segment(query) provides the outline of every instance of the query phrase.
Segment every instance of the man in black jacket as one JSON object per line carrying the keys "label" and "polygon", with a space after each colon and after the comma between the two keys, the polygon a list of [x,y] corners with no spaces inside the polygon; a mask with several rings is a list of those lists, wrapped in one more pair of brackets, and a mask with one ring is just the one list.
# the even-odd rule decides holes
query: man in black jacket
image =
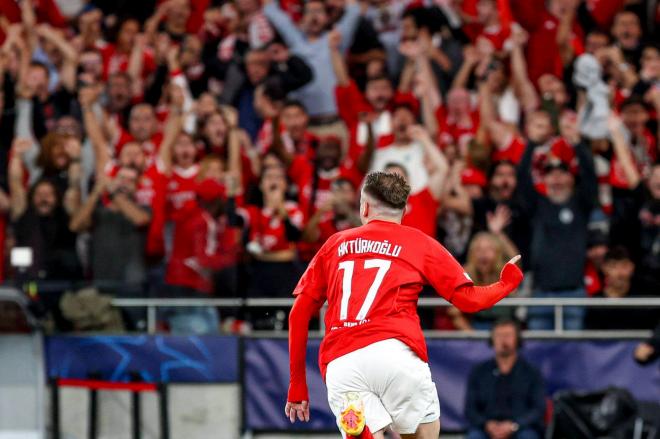
{"label": "man in black jacket", "polygon": [[220,102],[227,105],[233,105],[238,109],[240,126],[250,134],[251,138],[255,139],[263,121],[253,107],[254,98],[259,85],[268,83],[282,90],[285,94],[298,89],[312,81],[313,75],[311,68],[299,56],[291,55],[287,48],[276,39],[269,44],[268,49],[253,49],[247,52],[243,60],[238,60],[228,67],[223,91],[220,97]]}
{"label": "man in black jacket", "polygon": [[[592,157],[585,143],[581,142],[571,147],[567,144],[538,145],[531,137],[519,167],[518,190],[522,207],[530,219],[532,230],[530,267],[533,273],[533,297],[586,297],[584,286],[584,268],[586,254],[588,223],[597,198],[597,181]],[[552,307],[532,307],[529,311],[528,328],[535,330],[548,330],[554,327]],[[568,307],[564,309],[564,329],[579,330],[583,328],[584,308]],[[534,181],[532,174],[532,162],[540,164],[542,169],[538,181]],[[577,170],[570,157],[573,153],[578,163]]]}
{"label": "man in black jacket", "polygon": [[469,378],[466,399],[465,414],[469,424],[467,439],[538,439],[542,438],[543,418],[545,405],[543,380],[538,370],[528,362],[518,356],[518,352],[521,342],[519,326],[514,320],[501,320],[494,325],[491,335],[491,344],[495,352],[495,357],[476,366],[472,371]]}

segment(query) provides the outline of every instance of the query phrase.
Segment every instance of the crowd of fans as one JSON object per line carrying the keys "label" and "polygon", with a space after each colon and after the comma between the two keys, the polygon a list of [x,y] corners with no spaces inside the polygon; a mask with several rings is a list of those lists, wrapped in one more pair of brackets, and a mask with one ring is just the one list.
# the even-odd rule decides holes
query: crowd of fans
{"label": "crowd of fans", "polygon": [[[116,1],[0,0],[0,226],[2,279],[40,291],[48,311],[60,316],[59,297],[64,290],[89,283],[105,294],[134,297],[288,297],[308,261],[332,233],[359,225],[358,204],[361,179],[371,169],[403,174],[413,190],[403,222],[440,240],[479,285],[496,281],[504,262],[519,252],[529,281],[525,288],[533,297],[642,296],[660,293],[660,179],[658,118],[660,114],[660,7],[654,2],[627,0],[284,0],[165,0]],[[254,328],[283,327],[287,315],[282,309],[228,310],[201,307],[164,310],[162,323],[174,331],[215,332],[222,321],[245,320]],[[625,311],[575,309],[565,310],[565,328],[652,328],[659,316],[648,310]],[[440,329],[486,329],[515,310],[499,307],[477,315],[464,315],[450,307],[425,316],[425,326]],[[553,328],[552,309],[531,307],[525,319],[528,329]]]}

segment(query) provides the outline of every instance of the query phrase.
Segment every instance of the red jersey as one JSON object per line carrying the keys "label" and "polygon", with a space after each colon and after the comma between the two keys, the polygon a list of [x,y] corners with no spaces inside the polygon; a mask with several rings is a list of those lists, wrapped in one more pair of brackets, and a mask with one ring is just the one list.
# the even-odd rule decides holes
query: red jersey
{"label": "red jersey", "polygon": [[[163,133],[157,132],[148,140],[141,142],[142,149],[149,163],[152,164],[155,160],[156,155],[159,149],[164,137]],[[119,137],[115,145],[115,153],[117,157],[120,154],[121,150],[126,144],[135,140],[131,134],[122,128],[120,131]]]}
{"label": "red jersey", "polygon": [[[106,81],[111,74],[119,72],[127,72],[130,54],[124,54],[117,52],[117,47],[113,44],[108,44],[101,48],[100,50],[103,60],[104,71],[102,76]],[[143,61],[142,78],[145,79],[156,70],[157,65],[151,49],[146,49],[143,53]]]}
{"label": "red jersey", "polygon": [[[348,85],[335,87],[335,94],[340,118],[344,121],[350,131],[351,143],[352,147],[364,147],[368,139],[368,135],[367,122],[360,122],[360,113],[370,113],[374,111],[373,107],[369,104],[363,94],[358,88],[354,81],[350,81]],[[379,114],[372,124],[376,147],[382,147],[389,146],[394,140],[391,121],[391,112],[386,110],[379,113]]]}
{"label": "red jersey", "polygon": [[[529,31],[530,37],[527,46],[527,58],[529,78],[535,85],[540,77],[545,73],[550,73],[561,79],[563,72],[563,63],[561,59],[559,47],[557,43],[557,32],[559,25],[559,19],[535,2],[525,0],[516,2],[519,10],[514,9],[520,16],[518,21]],[[569,39],[576,56],[581,54],[585,51],[582,44],[584,33],[575,19]]]}
{"label": "red jersey", "polygon": [[475,110],[471,111],[467,122],[459,122],[456,117],[447,111],[446,107],[441,105],[437,109],[435,114],[439,128],[439,135],[438,144],[442,147],[452,144],[457,146],[466,145],[474,138],[479,127],[480,118],[479,112]]}
{"label": "red jersey", "polygon": [[491,157],[492,162],[509,161],[517,165],[520,161],[526,147],[526,141],[521,137],[517,135],[513,135],[508,143],[502,148],[498,147],[494,148]]}
{"label": "red jersey", "polygon": [[[249,231],[249,240],[258,243],[262,250],[270,252],[292,249],[293,243],[287,239],[284,221],[269,208],[250,205],[243,208],[239,208],[238,213],[243,217],[247,224]],[[292,225],[299,229],[303,229],[304,218],[303,214],[296,203],[286,201],[285,206],[287,212],[287,216]]]}
{"label": "red jersey", "polygon": [[426,188],[421,191],[409,196],[404,215],[402,219],[402,224],[420,230],[432,238],[436,238],[436,227],[437,213],[440,206],[439,201],[435,199],[429,189]]}
{"label": "red jersey", "polygon": [[325,317],[326,333],[320,348],[319,363],[323,376],[329,362],[343,355],[385,339],[396,338],[408,345],[423,361],[428,361],[426,346],[417,313],[417,301],[423,286],[429,284],[442,296],[451,301],[456,288],[474,284],[460,265],[442,245],[419,230],[393,223],[374,220],[363,226],[335,234],[324,245],[311,262],[294,291],[294,295],[304,294],[318,302],[328,301],[328,310]]}
{"label": "red jersey", "polygon": [[[318,208],[324,204],[331,195],[331,186],[334,181],[340,178],[348,179],[355,188],[359,188],[363,180],[364,176],[350,161],[346,161],[339,167],[329,171],[319,171],[317,176],[316,187],[316,194],[314,195],[314,165],[304,154],[297,154],[288,169],[287,174],[290,179],[298,188],[299,206],[308,219]],[[313,206],[312,204],[312,197],[314,196]]]}
{"label": "red jersey", "polygon": [[[148,207],[151,207],[159,191],[164,193],[164,186],[165,178],[164,174],[160,171],[156,165],[152,165],[147,168],[139,177],[137,184],[137,188],[135,196],[137,204]],[[109,162],[105,169],[105,172],[108,177],[114,178],[117,174],[120,168],[120,166],[115,162]]]}
{"label": "red jersey", "polygon": [[187,169],[183,169],[178,167],[173,167],[172,174],[168,179],[166,189],[167,209],[167,219],[175,221],[179,220],[185,213],[196,206],[196,195],[195,191],[197,184],[196,180],[199,170],[199,166],[195,164]]}
{"label": "red jersey", "polygon": [[236,228],[229,227],[225,218],[216,219],[204,210],[198,208],[189,212],[186,218],[181,220],[175,227],[173,248],[171,257],[167,267],[166,280],[167,284],[189,287],[202,292],[211,293],[213,289],[212,278],[212,272],[219,269],[232,266],[236,263],[240,233]]}

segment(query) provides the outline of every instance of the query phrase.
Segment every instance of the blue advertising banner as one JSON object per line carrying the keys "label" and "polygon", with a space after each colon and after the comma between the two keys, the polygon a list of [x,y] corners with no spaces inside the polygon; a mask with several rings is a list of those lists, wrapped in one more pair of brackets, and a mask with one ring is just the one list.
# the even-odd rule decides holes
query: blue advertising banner
{"label": "blue advertising banner", "polygon": [[[637,365],[631,357],[636,342],[608,341],[527,341],[521,354],[540,370],[545,380],[548,396],[560,389],[595,390],[613,386],[629,389],[638,399],[660,402],[660,369],[655,365],[644,368]],[[326,401],[326,391],[317,366],[319,340],[311,340],[307,352],[307,374],[311,404],[311,423],[292,426],[283,414],[288,384],[288,340],[258,339],[245,340],[245,369],[244,373],[246,422],[249,429],[265,430],[296,429],[306,430],[335,429],[335,422]],[[491,357],[492,351],[483,340],[441,340],[428,340],[428,348],[432,373],[438,390],[441,405],[443,430],[457,431],[465,428],[463,409],[468,374],[474,365]]]}
{"label": "blue advertising banner", "polygon": [[100,379],[118,382],[131,381],[131,374],[137,373],[146,382],[238,382],[239,343],[238,338],[230,336],[161,336],[133,335],[131,336],[51,336],[46,338],[47,373],[49,377],[86,379],[91,374],[98,374]]}

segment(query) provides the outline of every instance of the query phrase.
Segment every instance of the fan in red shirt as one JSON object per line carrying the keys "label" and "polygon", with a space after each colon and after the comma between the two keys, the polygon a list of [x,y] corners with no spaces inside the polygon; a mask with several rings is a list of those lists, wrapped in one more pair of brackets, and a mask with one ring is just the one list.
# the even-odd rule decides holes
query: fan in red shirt
{"label": "fan in red shirt", "polygon": [[332,53],[333,68],[337,79],[335,93],[339,115],[346,125],[350,134],[350,145],[349,158],[356,161],[369,140],[369,136],[373,135],[376,148],[390,146],[394,140],[394,135],[392,121],[392,105],[398,100],[404,100],[417,101],[410,93],[396,93],[391,81],[385,74],[376,74],[367,78],[363,94],[355,82],[349,77],[347,67],[338,48],[341,36],[334,32],[329,35]]}
{"label": "fan in red shirt", "polygon": [[364,226],[338,233],[328,240],[309,265],[294,292],[296,299],[289,318],[290,384],[285,413],[292,420],[309,421],[308,389],[306,384],[305,357],[309,321],[327,299],[328,305],[325,321],[327,330],[320,349],[319,364],[328,389],[328,400],[342,430],[349,437],[384,438],[382,430],[391,425],[396,432],[424,438],[438,437],[439,431],[439,403],[428,365],[428,356],[416,309],[418,297],[424,285],[429,284],[442,296],[462,311],[473,313],[492,306],[517,288],[524,276],[515,264],[520,257],[514,258],[503,268],[499,282],[483,287],[476,287],[460,265],[439,243],[418,230],[400,224],[410,190],[404,179],[394,173],[374,172],[366,177],[361,196],[360,215]]}
{"label": "fan in red shirt", "polygon": [[[288,177],[298,187],[299,204],[306,217],[313,215],[315,211],[321,207],[331,195],[331,183],[339,178],[347,179],[357,188],[361,183],[365,174],[353,166],[341,162],[342,151],[340,139],[332,135],[319,139],[319,143],[315,151],[315,158],[311,161],[304,155],[288,156],[292,159],[287,171]],[[368,157],[364,160],[368,161]]]}
{"label": "fan in red shirt", "polygon": [[152,164],[160,147],[163,140],[163,133],[159,132],[158,123],[154,109],[150,104],[138,104],[131,108],[128,124],[128,132],[121,128],[115,143],[116,152],[120,152],[123,146],[130,141],[134,141],[140,144],[147,158],[148,163]]}
{"label": "fan in red shirt", "polygon": [[361,114],[371,113],[371,125],[373,129],[376,143],[376,147],[384,147],[390,145],[393,140],[393,132],[391,120],[392,116],[390,106],[395,95],[390,79],[383,75],[368,78],[365,87],[364,95],[358,88],[356,82],[339,83],[335,89],[335,93],[340,117],[346,124],[351,136],[351,143],[353,147],[364,147],[368,139],[368,133],[367,126],[368,122],[361,120]]}
{"label": "fan in red shirt", "polygon": [[173,251],[167,268],[166,281],[169,285],[185,287],[199,293],[211,294],[213,290],[212,273],[221,269],[233,266],[236,262],[240,234],[239,230],[230,226],[227,215],[223,215],[226,211],[227,204],[225,187],[213,179],[206,179],[196,185],[194,191],[197,201],[194,207],[185,212],[185,216],[180,219],[175,229]]}
{"label": "fan in red shirt", "polygon": [[[508,0],[479,0],[475,2],[474,8],[476,13],[476,23],[468,24],[464,28],[467,34],[475,40],[482,38],[487,39],[492,45],[494,49],[498,52],[502,51],[508,48],[508,41],[511,35],[511,13],[508,6]],[[463,5],[465,7],[469,2],[465,1]]]}
{"label": "fan in red shirt", "polygon": [[[304,215],[296,203],[286,199],[287,187],[286,172],[282,163],[274,154],[268,153],[263,160],[263,167],[259,183],[260,199],[254,198],[255,204],[248,204],[237,210],[248,234],[248,243],[246,249],[252,258],[248,268],[250,272],[250,282],[246,292],[247,297],[285,297],[291,292],[301,271],[297,262],[296,244],[300,239],[304,223]],[[263,321],[259,325],[271,325],[272,315],[261,314],[263,310],[254,311],[253,316]]]}
{"label": "fan in red shirt", "polygon": [[163,146],[159,152],[159,160],[157,164],[166,177],[167,182],[166,189],[166,219],[175,221],[186,216],[185,211],[195,208],[196,202],[195,192],[197,187],[197,178],[199,171],[199,166],[196,161],[197,149],[191,135],[183,131],[177,135],[175,141],[168,147]]}
{"label": "fan in red shirt", "polygon": [[303,231],[302,240],[298,247],[300,260],[310,261],[314,255],[331,236],[340,231],[359,226],[360,221],[357,209],[357,196],[355,184],[347,179],[340,177],[331,182],[329,195],[325,199],[322,205],[317,208],[309,219]]}
{"label": "fan in red shirt", "polygon": [[543,3],[526,0],[515,0],[510,3],[513,15],[520,24],[530,33],[530,37],[527,48],[527,59],[530,78],[534,84],[545,73],[550,73],[559,78],[562,77],[564,65],[561,55],[561,50],[557,36],[563,20],[571,20],[567,34],[566,45],[571,47],[574,54],[578,55],[583,52],[582,40],[584,35],[576,17],[579,2],[569,2],[561,0],[548,0],[547,7],[543,7]]}
{"label": "fan in red shirt", "polygon": [[439,142],[441,146],[456,145],[462,150],[466,148],[468,143],[474,138],[479,127],[479,113],[477,109],[472,108],[469,92],[463,88],[454,88],[448,93],[446,106],[441,103],[436,110],[435,114],[438,124],[439,130]]}
{"label": "fan in red shirt", "polygon": [[278,119],[270,120],[265,121],[260,130],[258,135],[257,146],[259,152],[263,154],[269,151],[272,146],[281,146],[287,154],[298,155],[302,155],[311,160],[314,156],[314,148],[318,141],[317,136],[308,131],[309,121],[309,116],[305,108],[301,102],[294,100],[289,100],[284,103]]}
{"label": "fan in red shirt", "polygon": [[130,18],[122,22],[117,35],[117,39],[115,44],[108,44],[98,47],[103,57],[104,73],[103,78],[107,79],[111,74],[119,72],[129,72],[129,62],[133,50],[142,50],[142,57],[141,64],[143,69],[139,72],[135,72],[140,78],[145,79],[156,70],[156,63],[153,55],[150,50],[144,49],[144,44],[136,39],[140,31],[140,23],[135,19]]}

